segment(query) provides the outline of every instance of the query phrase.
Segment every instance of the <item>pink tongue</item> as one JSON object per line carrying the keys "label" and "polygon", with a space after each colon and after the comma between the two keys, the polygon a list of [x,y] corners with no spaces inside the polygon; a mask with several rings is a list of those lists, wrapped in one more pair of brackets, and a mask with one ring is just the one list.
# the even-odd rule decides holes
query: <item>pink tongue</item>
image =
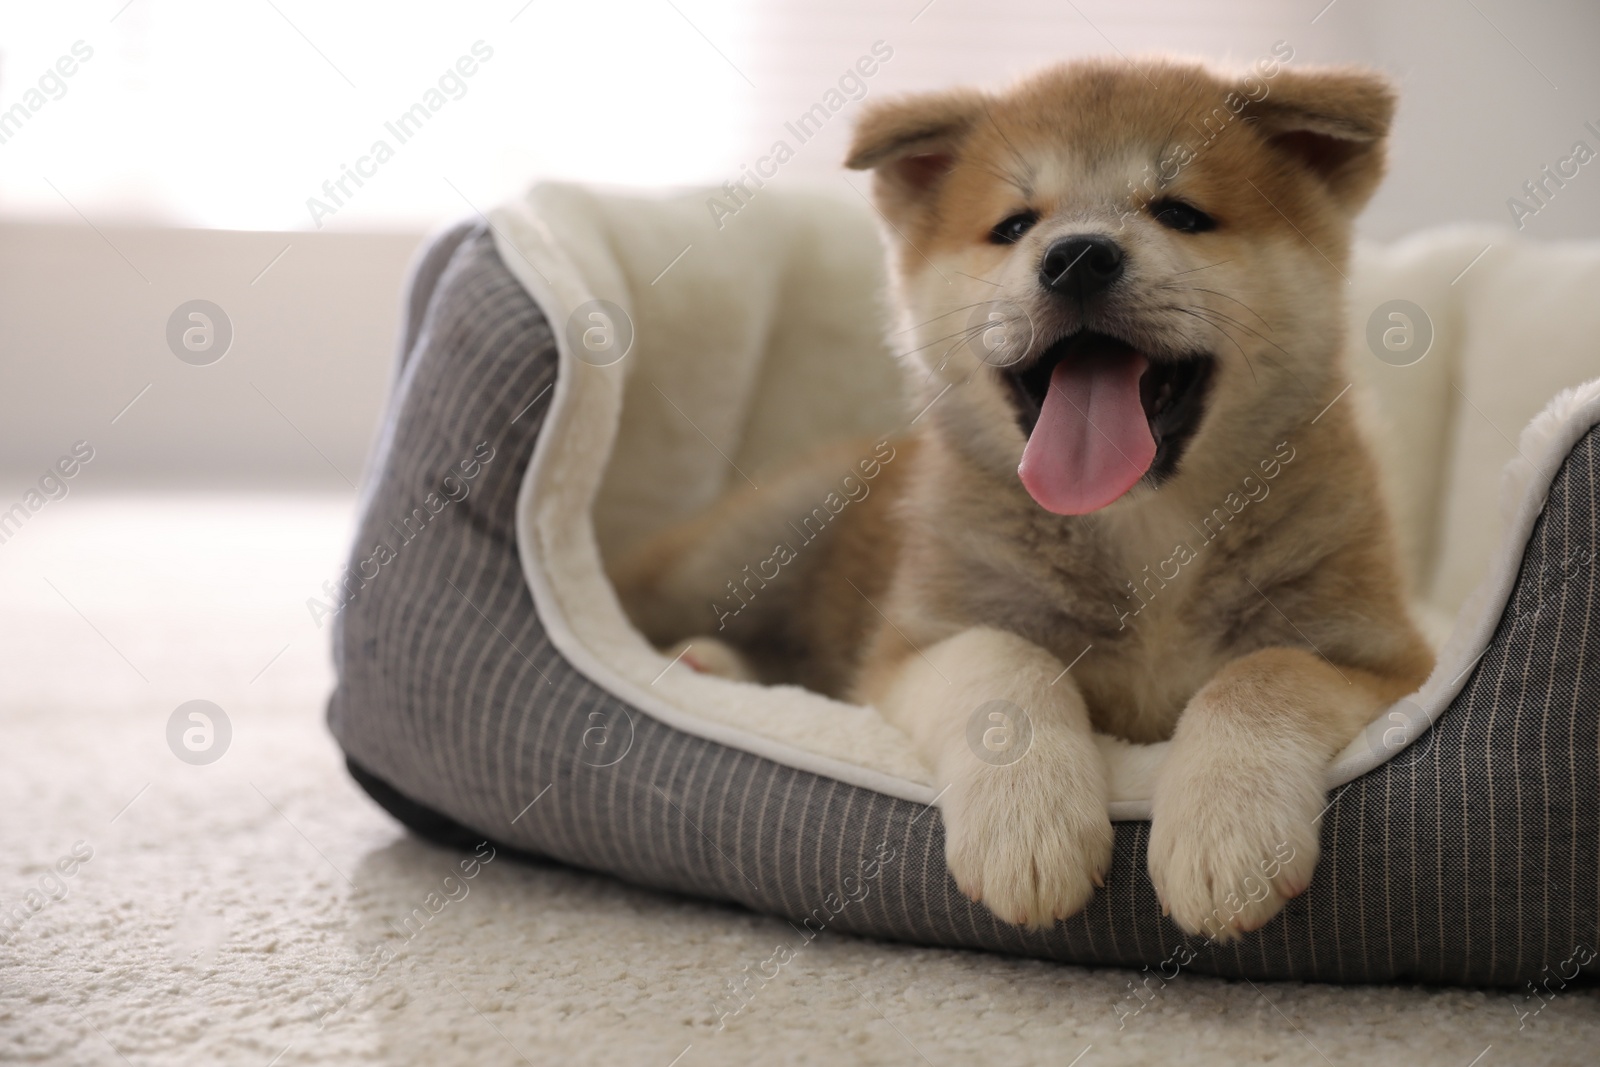
{"label": "pink tongue", "polygon": [[1018,471],[1023,485],[1037,503],[1052,513],[1074,515],[1096,511],[1122,496],[1146,473],[1157,449],[1141,403],[1139,381],[1148,364],[1142,356],[1091,354],[1061,361],[1053,371],[1038,421],[1028,440]]}

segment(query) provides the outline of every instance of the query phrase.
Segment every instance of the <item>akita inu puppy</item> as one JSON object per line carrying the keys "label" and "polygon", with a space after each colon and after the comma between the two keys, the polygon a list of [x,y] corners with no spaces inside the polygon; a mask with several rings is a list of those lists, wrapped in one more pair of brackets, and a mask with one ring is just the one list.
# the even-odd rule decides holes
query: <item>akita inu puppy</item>
{"label": "akita inu puppy", "polygon": [[[1102,882],[1112,851],[1104,738],[1172,742],[1153,795],[1148,870],[1165,908],[1183,930],[1223,938],[1259,927],[1308,885],[1317,858],[1329,760],[1387,705],[1417,688],[1431,670],[1432,652],[1407,616],[1397,553],[1372,457],[1358,429],[1341,359],[1350,222],[1378,184],[1395,97],[1382,77],[1356,68],[1291,69],[1272,59],[1241,79],[1187,61],[1118,59],[1060,65],[999,94],[957,89],[867,106],[846,164],[871,171],[889,253],[890,292],[917,416],[871,488],[712,640],[714,605],[742,563],[765,554],[785,521],[804,515],[873,444],[846,445],[793,471],[783,484],[728,497],[700,519],[662,534],[612,571],[625,607],[646,636],[662,646],[691,638],[694,666],[733,676],[799,684],[875,707],[910,735],[938,779],[950,870],[961,890],[1013,923],[1042,924],[1076,913]],[[1002,760],[972,741],[974,715],[1024,729],[1028,743]]]}

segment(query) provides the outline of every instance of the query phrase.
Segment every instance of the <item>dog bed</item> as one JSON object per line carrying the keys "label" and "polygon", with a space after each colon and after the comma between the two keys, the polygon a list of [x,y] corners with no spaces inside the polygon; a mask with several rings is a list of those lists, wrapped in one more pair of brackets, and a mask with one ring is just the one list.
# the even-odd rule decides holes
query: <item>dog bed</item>
{"label": "dog bed", "polygon": [[[1377,721],[1332,764],[1315,882],[1265,928],[1223,946],[1183,934],[1164,918],[1145,870],[1149,789],[1166,746],[1131,746],[1112,763],[1115,858],[1107,886],[1082,913],[1045,931],[1011,927],[961,895],[946,871],[935,787],[905,738],[875,713],[795,688],[757,686],[698,674],[654,651],[628,623],[604,575],[603,560],[828,438],[894,432],[908,421],[887,346],[877,223],[862,201],[764,188],[732,216],[707,209],[715,191],[645,199],[547,183],[493,214],[436,237],[419,258],[409,286],[398,368],[348,567],[316,614],[332,615],[337,681],[328,720],[357,781],[417,833],[456,845],[483,840],[663,889],[736,903],[792,920],[795,946],[826,930],[1080,962],[1248,977],[1517,985],[1600,968],[1600,594],[1594,555],[1600,532],[1600,381],[1594,381],[1600,248],[1524,243],[1501,231],[1452,230],[1361,252],[1352,270],[1349,367],[1358,382],[1339,402],[1364,405],[1382,454],[1422,619],[1441,639],[1440,665],[1423,688]],[[1375,341],[1397,323],[1413,348]]]}

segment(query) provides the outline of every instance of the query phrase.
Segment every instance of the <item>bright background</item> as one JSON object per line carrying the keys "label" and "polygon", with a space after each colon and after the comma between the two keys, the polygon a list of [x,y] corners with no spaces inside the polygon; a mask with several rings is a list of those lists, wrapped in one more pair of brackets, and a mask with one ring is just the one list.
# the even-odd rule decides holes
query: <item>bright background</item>
{"label": "bright background", "polygon": [[[1591,1],[1393,0],[1007,0],[585,0],[496,0],[467,4],[364,0],[97,0],[91,3],[0,5],[0,113],[13,106],[79,40],[95,53],[0,149],[0,509],[74,440],[90,439],[99,455],[83,486],[315,486],[346,492],[359,481],[385,393],[404,265],[425,232],[492,206],[541,176],[647,187],[728,180],[761,154],[877,40],[894,50],[868,85],[869,96],[967,82],[998,84],[1042,64],[1080,55],[1172,50],[1245,66],[1283,39],[1295,49],[1294,64],[1357,60],[1387,69],[1403,91],[1390,177],[1359,224],[1364,235],[1384,240],[1455,219],[1510,224],[1506,200],[1583,137],[1585,120],[1600,122],[1600,6]],[[234,348],[216,365],[196,368],[173,359],[163,332],[174,307],[197,297],[221,304],[235,324]],[[1537,238],[1600,237],[1600,163],[1576,177],[1526,227]],[[865,186],[838,166],[858,103],[851,103],[778,174],[777,182]],[[494,53],[414,138],[401,145],[384,130],[480,40]],[[306,203],[383,136],[397,153],[318,229]]]}
{"label": "bright background", "polygon": [[[0,154],[0,209],[6,217],[77,220],[70,203],[93,222],[268,230],[311,229],[305,200],[356,158],[477,39],[495,55],[329,226],[340,229],[424,229],[512,194],[537,175],[643,186],[725,180],[759,153],[878,39],[896,52],[869,84],[872,95],[970,81],[996,84],[1042,64],[1078,55],[1164,50],[1247,64],[1281,38],[1294,46],[1297,63],[1358,60],[1388,69],[1403,87],[1393,175],[1364,221],[1367,233],[1387,237],[1446,220],[1505,221],[1507,196],[1569,149],[1587,119],[1600,120],[1600,6],[1586,0],[1413,0],[1241,0],[1122,2],[1107,0],[780,0],[748,4],[732,0],[503,0],[466,4],[365,0],[97,0],[93,3],[7,5],[0,12],[0,108],[8,105],[78,39],[95,48],[94,57]],[[1529,224],[1540,235],[1600,236],[1600,180],[1583,180],[1561,193],[1560,210]],[[848,113],[783,171],[783,180],[836,181]]]}

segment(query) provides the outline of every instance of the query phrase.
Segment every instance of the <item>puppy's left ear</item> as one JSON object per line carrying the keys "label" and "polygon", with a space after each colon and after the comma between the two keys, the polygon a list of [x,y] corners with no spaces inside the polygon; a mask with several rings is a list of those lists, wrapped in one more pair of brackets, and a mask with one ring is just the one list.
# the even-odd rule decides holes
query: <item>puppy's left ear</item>
{"label": "puppy's left ear", "polygon": [[1374,70],[1360,67],[1315,67],[1282,70],[1268,82],[1268,92],[1245,111],[1270,145],[1316,175],[1346,212],[1353,215],[1362,208],[1378,185],[1384,170],[1384,147],[1396,106],[1396,93],[1387,78]]}

